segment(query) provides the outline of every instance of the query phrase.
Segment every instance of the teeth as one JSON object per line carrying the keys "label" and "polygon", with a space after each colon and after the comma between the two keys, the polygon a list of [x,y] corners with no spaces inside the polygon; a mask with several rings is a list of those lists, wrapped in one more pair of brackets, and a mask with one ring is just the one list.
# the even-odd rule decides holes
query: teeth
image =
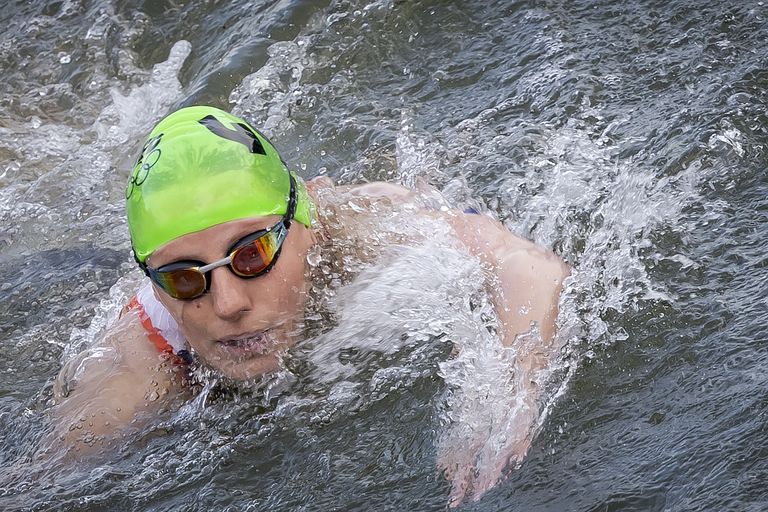
{"label": "teeth", "polygon": [[270,344],[270,339],[264,334],[259,334],[251,337],[228,340],[221,342],[227,347],[243,349],[249,350],[258,353],[264,353]]}

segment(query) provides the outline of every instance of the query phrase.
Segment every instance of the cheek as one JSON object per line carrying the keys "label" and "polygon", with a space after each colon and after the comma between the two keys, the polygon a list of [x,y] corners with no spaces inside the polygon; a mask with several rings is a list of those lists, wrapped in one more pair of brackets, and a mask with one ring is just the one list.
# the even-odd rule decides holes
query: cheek
{"label": "cheek", "polygon": [[155,294],[171,316],[176,322],[185,338],[194,349],[199,351],[200,347],[198,340],[205,339],[205,332],[202,328],[206,325],[205,310],[200,301],[184,302],[175,300],[162,296],[162,292],[155,291]]}
{"label": "cheek", "polygon": [[269,316],[278,313],[288,313],[293,311],[299,295],[293,291],[294,287],[291,278],[283,273],[270,273],[271,275],[259,283],[254,282],[247,288],[251,299],[252,309],[250,316],[254,317]]}
{"label": "cheek", "polygon": [[183,334],[193,348],[198,349],[197,345],[199,340],[207,339],[207,331],[205,328],[209,323],[205,307],[198,301],[182,304],[176,313],[172,312],[172,315],[179,325]]}
{"label": "cheek", "polygon": [[307,285],[306,271],[303,259],[291,254],[292,257],[288,258],[284,265],[275,276],[274,284],[271,287],[275,297],[279,297],[281,301],[291,304],[295,304],[301,302]]}

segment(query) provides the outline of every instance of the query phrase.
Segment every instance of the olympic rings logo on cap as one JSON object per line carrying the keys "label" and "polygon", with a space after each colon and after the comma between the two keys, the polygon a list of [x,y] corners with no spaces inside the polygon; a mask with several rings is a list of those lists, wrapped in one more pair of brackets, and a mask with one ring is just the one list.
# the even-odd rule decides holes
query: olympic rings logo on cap
{"label": "olympic rings logo on cap", "polygon": [[128,184],[125,197],[129,199],[132,195],[135,187],[140,187],[145,181],[150,171],[158,161],[161,155],[161,150],[158,146],[164,134],[160,134],[147,140],[140,154],[134,167],[133,175]]}

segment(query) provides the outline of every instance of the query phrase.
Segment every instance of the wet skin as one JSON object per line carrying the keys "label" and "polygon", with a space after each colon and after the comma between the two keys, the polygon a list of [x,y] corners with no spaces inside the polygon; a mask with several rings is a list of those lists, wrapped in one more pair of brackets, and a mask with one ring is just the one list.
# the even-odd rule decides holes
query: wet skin
{"label": "wet skin", "polygon": [[[292,344],[295,331],[302,318],[308,281],[306,255],[314,240],[312,232],[302,224],[294,221],[291,225],[277,262],[268,273],[251,279],[243,279],[237,276],[226,266],[214,269],[211,276],[210,291],[197,299],[186,301],[174,299],[154,285],[155,294],[179,325],[190,346],[203,361],[226,376],[235,379],[247,379],[275,370],[279,364],[279,354]],[[154,268],[181,260],[195,260],[209,263],[224,257],[232,244],[244,236],[272,225],[280,219],[279,215],[232,221],[180,237],[158,248],[147,261]]]}

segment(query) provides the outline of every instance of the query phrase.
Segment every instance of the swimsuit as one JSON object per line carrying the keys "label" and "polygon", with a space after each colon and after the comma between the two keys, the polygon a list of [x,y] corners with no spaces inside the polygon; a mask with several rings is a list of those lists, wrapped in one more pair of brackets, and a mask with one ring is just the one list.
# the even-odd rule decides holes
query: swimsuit
{"label": "swimsuit", "polygon": [[150,283],[145,283],[127,305],[126,310],[136,310],[142,325],[147,333],[147,337],[161,353],[166,354],[179,364],[188,364],[192,362],[193,358],[189,350],[185,339],[177,323],[163,305],[157,299]]}

